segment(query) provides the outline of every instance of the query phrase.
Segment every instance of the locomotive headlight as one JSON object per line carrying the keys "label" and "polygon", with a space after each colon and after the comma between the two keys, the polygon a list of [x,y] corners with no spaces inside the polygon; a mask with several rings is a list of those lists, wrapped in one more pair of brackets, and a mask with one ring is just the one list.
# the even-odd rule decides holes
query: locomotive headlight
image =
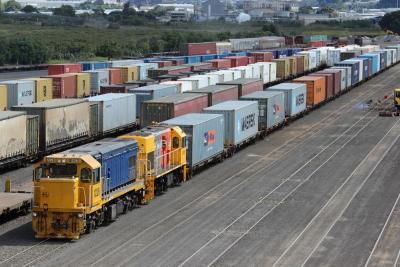
{"label": "locomotive headlight", "polygon": [[82,213],[78,213],[80,214],[77,214],[78,219],[79,218],[83,218],[83,214]]}
{"label": "locomotive headlight", "polygon": [[37,213],[36,212],[32,212],[32,216],[35,217],[37,217]]}

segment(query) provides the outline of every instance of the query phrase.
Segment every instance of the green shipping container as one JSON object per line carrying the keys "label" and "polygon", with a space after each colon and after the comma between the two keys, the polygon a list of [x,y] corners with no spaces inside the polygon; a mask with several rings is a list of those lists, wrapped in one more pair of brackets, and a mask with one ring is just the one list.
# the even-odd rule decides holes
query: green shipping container
{"label": "green shipping container", "polygon": [[304,43],[314,42],[319,41],[326,41],[328,40],[327,35],[312,35],[308,36],[304,36]]}

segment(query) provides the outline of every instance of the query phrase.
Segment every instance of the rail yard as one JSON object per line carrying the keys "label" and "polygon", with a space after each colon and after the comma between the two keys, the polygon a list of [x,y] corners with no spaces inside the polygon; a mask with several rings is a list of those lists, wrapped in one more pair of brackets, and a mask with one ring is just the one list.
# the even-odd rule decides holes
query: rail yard
{"label": "rail yard", "polygon": [[[97,228],[93,234],[81,236],[79,241],[43,239],[37,240],[33,236],[30,216],[24,216],[0,226],[0,266],[75,266],[108,265],[125,266],[397,266],[400,253],[400,242],[398,234],[400,182],[398,176],[400,122],[398,117],[379,117],[377,111],[369,109],[366,102],[380,100],[389,95],[398,87],[400,66],[396,65],[338,98],[322,106],[300,119],[237,152],[230,158],[201,172],[185,183],[169,189],[167,193],[128,213],[106,226]],[[9,176],[14,184],[24,184],[32,179],[31,168],[27,167],[6,173],[2,177]]]}

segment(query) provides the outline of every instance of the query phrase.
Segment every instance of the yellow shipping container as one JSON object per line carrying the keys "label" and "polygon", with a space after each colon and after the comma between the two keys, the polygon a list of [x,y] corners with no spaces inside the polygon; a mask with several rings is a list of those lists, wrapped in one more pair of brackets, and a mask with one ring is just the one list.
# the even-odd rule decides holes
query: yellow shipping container
{"label": "yellow shipping container", "polygon": [[7,110],[7,86],[5,85],[0,85],[0,110],[3,111]]}
{"label": "yellow shipping container", "polygon": [[278,79],[283,79],[287,78],[290,74],[290,60],[286,58],[281,58],[279,59],[274,59],[273,62],[275,62],[277,65],[277,73],[276,75]]}
{"label": "yellow shipping container", "polygon": [[35,102],[41,102],[47,100],[49,100],[53,98],[53,87],[52,79],[50,78],[27,78],[26,80],[34,81],[35,83]]}
{"label": "yellow shipping container", "polygon": [[135,80],[139,80],[139,67],[137,66],[129,66],[127,67],[119,67],[117,68],[121,69],[122,77],[122,82],[132,81]]}
{"label": "yellow shipping container", "polygon": [[297,61],[295,57],[287,57],[289,60],[289,67],[290,75],[297,75]]}
{"label": "yellow shipping container", "polygon": [[77,97],[80,98],[86,97],[90,96],[90,88],[91,86],[90,73],[76,73],[77,81]]}

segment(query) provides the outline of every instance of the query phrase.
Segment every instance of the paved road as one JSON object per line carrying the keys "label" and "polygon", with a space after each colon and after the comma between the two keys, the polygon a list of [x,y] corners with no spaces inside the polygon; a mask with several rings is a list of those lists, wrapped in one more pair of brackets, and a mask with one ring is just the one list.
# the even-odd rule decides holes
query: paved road
{"label": "paved road", "polygon": [[[100,227],[94,234],[83,236],[78,242],[54,241],[37,241],[33,239],[28,219],[21,219],[19,224],[8,225],[7,231],[0,231],[0,266],[61,266],[232,266],[364,266],[393,266],[399,257],[400,245],[399,239],[400,207],[398,201],[400,190],[399,169],[400,119],[377,117],[377,112],[364,110],[362,103],[367,100],[380,98],[398,86],[399,65],[385,73],[301,119],[274,133],[262,141],[241,151],[233,157],[197,175],[193,179],[179,187],[170,189],[168,193],[156,199],[149,204],[126,215],[107,227]],[[14,174],[17,181],[24,182],[26,170],[21,170],[21,175]]]}
{"label": "paved road", "polygon": [[28,71],[14,72],[0,73],[0,81],[12,80],[16,79],[20,79],[34,77],[39,77],[46,76],[47,74],[47,70],[34,70],[32,71]]}

